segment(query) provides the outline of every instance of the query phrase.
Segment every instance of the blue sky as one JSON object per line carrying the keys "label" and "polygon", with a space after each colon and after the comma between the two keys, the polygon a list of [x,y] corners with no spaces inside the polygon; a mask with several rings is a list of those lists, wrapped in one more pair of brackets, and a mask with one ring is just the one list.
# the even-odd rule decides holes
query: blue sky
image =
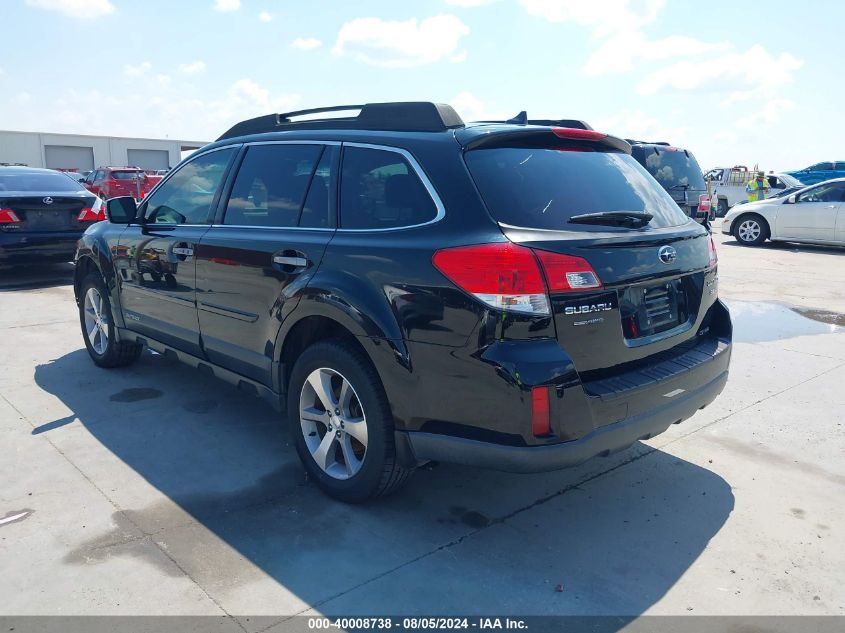
{"label": "blue sky", "polygon": [[0,55],[0,129],[211,140],[238,120],[261,114],[332,104],[396,100],[431,100],[451,103],[465,119],[512,116],[524,108],[533,117],[582,118],[601,130],[621,136],[667,141],[692,149],[703,168],[739,164],[777,170],[797,169],[821,160],[845,160],[845,126],[842,121],[843,87],[838,43],[845,16],[845,3],[818,0],[763,3],[671,0],[471,0],[386,1],[170,0],[4,0],[3,51]]}

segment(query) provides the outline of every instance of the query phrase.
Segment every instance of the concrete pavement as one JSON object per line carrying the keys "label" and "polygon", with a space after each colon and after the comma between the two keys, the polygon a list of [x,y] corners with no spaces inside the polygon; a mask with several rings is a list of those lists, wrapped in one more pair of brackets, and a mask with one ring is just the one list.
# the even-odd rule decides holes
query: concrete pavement
{"label": "concrete pavement", "polygon": [[814,313],[807,319],[794,306],[845,313],[845,258],[835,249],[746,248],[719,245],[721,289],[735,317],[736,342],[729,386],[713,405],[648,443],[574,469],[542,475],[511,475],[442,464],[421,470],[402,493],[366,506],[344,506],[323,496],[305,478],[277,414],[261,402],[149,351],[131,368],[109,371],[96,368],[85,354],[65,268],[27,279],[26,286],[0,291],[0,558],[0,614],[232,614],[243,629],[264,628],[295,613],[358,614],[845,614],[845,462],[845,337],[835,315]]}

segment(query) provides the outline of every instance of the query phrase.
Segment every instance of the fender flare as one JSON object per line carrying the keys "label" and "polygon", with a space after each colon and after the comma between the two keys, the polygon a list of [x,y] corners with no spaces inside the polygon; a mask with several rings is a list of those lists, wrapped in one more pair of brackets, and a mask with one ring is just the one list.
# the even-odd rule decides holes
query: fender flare
{"label": "fender flare", "polygon": [[[373,310],[371,305],[366,312],[357,307],[358,302],[354,302],[348,299],[348,294],[336,288],[317,289],[309,286],[303,293],[295,309],[282,323],[277,335],[273,353],[273,364],[280,369],[274,383],[281,388],[285,385],[287,373],[290,369],[282,366],[282,353],[288,340],[288,336],[297,325],[310,317],[322,317],[333,321],[354,336],[365,352],[383,381],[388,365],[394,368],[397,363],[410,369],[409,352],[396,320],[385,298],[381,297],[382,310]],[[381,316],[377,321],[369,315]]]}
{"label": "fender flare", "polygon": [[80,263],[84,260],[90,261],[95,270],[102,276],[109,293],[109,297],[112,308],[112,317],[117,328],[125,328],[125,323],[122,311],[115,268],[111,253],[104,239],[96,235],[84,234],[78,243],[76,255],[74,259],[75,268],[74,279],[74,294],[78,304],[81,299],[79,294],[82,277],[79,273],[80,269]]}

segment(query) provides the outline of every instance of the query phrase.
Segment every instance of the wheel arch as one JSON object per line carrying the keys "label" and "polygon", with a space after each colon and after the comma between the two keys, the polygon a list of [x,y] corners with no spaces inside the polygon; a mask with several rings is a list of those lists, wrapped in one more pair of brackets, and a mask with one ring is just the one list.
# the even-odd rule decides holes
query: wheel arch
{"label": "wheel arch", "polygon": [[115,323],[120,327],[124,327],[124,323],[118,285],[115,273],[115,267],[108,244],[107,237],[96,233],[86,233],[79,241],[75,258],[75,266],[73,288],[77,304],[81,302],[80,292],[82,283],[86,276],[93,272],[98,273],[103,279],[108,291]]}
{"label": "wheel arch", "polygon": [[768,218],[762,214],[755,211],[745,211],[737,216],[733,221],[730,228],[731,234],[738,240],[736,233],[743,220],[752,217],[759,218],[762,222],[762,226],[765,236],[764,241],[771,238],[772,233],[771,230],[771,223]]}
{"label": "wheel arch", "polygon": [[398,341],[382,336],[374,336],[365,332],[350,316],[341,310],[328,308],[323,304],[318,304],[320,309],[300,304],[295,311],[300,315],[295,319],[288,317],[278,335],[275,351],[277,366],[279,370],[276,382],[281,393],[286,393],[292,368],[299,356],[310,346],[320,341],[332,339],[339,339],[345,341],[373,366],[380,378],[385,389],[390,389],[386,379],[388,371],[387,363],[394,368],[398,360],[403,365],[408,366],[407,351],[403,341]]}

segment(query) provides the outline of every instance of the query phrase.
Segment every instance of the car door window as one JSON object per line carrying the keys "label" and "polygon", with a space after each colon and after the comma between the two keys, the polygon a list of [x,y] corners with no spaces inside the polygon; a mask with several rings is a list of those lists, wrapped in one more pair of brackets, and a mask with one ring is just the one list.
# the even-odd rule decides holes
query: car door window
{"label": "car door window", "polygon": [[840,161],[835,163],[835,170],[838,171],[845,171],[845,161]]}
{"label": "car door window", "polygon": [[798,203],[817,202],[838,202],[842,201],[843,194],[845,191],[845,184],[841,183],[832,183],[834,184],[823,185],[806,191],[798,196]]}
{"label": "car door window", "polygon": [[299,226],[306,228],[330,228],[333,224],[331,216],[331,184],[333,180],[333,167],[335,155],[338,150],[336,146],[326,148],[314,174],[300,215]]}
{"label": "car door window", "polygon": [[227,148],[221,150],[209,152],[185,164],[166,181],[161,184],[147,200],[145,214],[146,222],[156,224],[202,224],[207,222],[210,210],[228,165],[235,153],[235,148]]}
{"label": "car door window", "polygon": [[437,208],[431,196],[412,167],[402,155],[394,151],[350,146],[344,148],[341,173],[340,228],[360,230],[394,228],[422,224],[437,218]]}
{"label": "car door window", "polygon": [[[315,144],[267,144],[249,147],[236,177],[224,216],[224,224],[229,225],[269,227],[294,227],[298,225],[304,201],[314,174],[324,150],[324,146]],[[327,185],[323,185],[327,193]]]}

